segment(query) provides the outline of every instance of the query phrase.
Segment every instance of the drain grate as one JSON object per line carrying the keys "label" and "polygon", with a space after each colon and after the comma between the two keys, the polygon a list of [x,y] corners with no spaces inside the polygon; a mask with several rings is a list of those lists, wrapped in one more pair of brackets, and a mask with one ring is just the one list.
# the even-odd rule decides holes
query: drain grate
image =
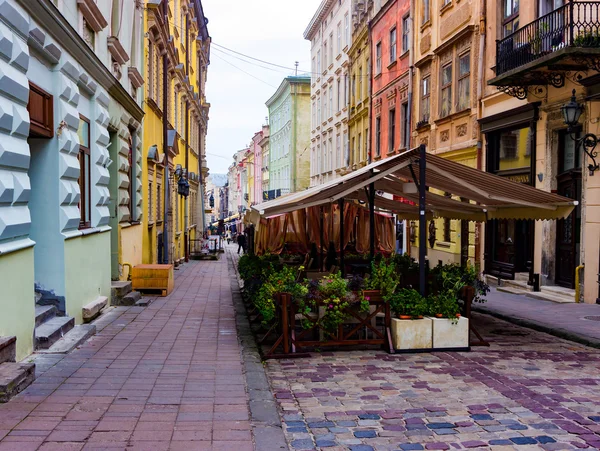
{"label": "drain grate", "polygon": [[585,316],[584,319],[594,321],[600,321],[600,316]]}

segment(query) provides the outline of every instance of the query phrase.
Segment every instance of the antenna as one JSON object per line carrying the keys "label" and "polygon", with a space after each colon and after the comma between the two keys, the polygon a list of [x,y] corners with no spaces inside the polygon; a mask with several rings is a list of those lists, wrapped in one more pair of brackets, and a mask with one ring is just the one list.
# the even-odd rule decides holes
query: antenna
{"label": "antenna", "polygon": [[296,75],[297,77],[298,71],[299,62],[297,61],[295,61],[295,77]]}

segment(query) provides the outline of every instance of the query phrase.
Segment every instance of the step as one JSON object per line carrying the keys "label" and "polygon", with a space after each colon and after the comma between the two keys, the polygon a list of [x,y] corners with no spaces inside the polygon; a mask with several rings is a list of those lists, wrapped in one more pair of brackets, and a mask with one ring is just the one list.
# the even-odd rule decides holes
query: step
{"label": "step", "polygon": [[528,283],[527,282],[529,281],[529,272],[523,272],[519,273],[515,273],[515,281]]}
{"label": "step", "polygon": [[0,364],[0,403],[4,403],[9,401],[13,397],[29,386],[35,380],[35,364],[31,363],[21,363],[8,362]]}
{"label": "step", "polygon": [[35,305],[35,326],[37,327],[56,316],[59,310],[53,305]]}
{"label": "step", "polygon": [[102,309],[108,305],[108,298],[105,296],[98,296],[95,300],[90,303],[83,306],[82,311],[82,315],[84,322],[88,322],[92,320],[97,317]]}
{"label": "step", "polygon": [[0,337],[0,364],[7,362],[15,362],[16,358],[16,336],[11,336],[9,337]]}
{"label": "step", "polygon": [[510,280],[502,279],[501,285],[499,286],[515,288],[526,291],[531,292],[533,291],[533,287],[529,285],[525,282],[516,280]]}
{"label": "step", "polygon": [[527,294],[530,292],[519,288],[502,286],[500,286],[496,288],[497,291],[517,295],[522,295]]}
{"label": "step", "polygon": [[71,317],[55,317],[35,328],[35,343],[36,349],[47,349],[49,348],[69,331],[73,329],[75,320]]}
{"label": "step", "polygon": [[67,354],[91,337],[96,334],[96,326],[92,324],[84,324],[82,325],[76,326],[68,332],[61,338],[55,342],[52,346],[46,349],[36,351],[37,353],[50,354]]}
{"label": "step", "polygon": [[536,299],[558,303],[575,303],[575,299],[574,296],[566,296],[545,291],[535,292],[527,293],[526,296]]}
{"label": "step", "polygon": [[544,292],[548,292],[548,293],[570,297],[575,300],[575,289],[572,289],[564,287],[552,285],[546,285],[541,287],[541,291]]}
{"label": "step", "polygon": [[111,304],[116,306],[115,300],[121,299],[132,291],[132,281],[112,281],[111,284]]}
{"label": "step", "polygon": [[117,298],[115,303],[115,298],[111,301],[111,305],[116,306],[132,306],[136,304],[141,298],[141,293],[137,291],[132,291],[126,295],[121,298]]}
{"label": "step", "polygon": [[141,299],[136,302],[135,305],[141,307],[146,307],[152,304],[155,299],[156,298],[149,296],[145,296],[147,297],[141,297]]}

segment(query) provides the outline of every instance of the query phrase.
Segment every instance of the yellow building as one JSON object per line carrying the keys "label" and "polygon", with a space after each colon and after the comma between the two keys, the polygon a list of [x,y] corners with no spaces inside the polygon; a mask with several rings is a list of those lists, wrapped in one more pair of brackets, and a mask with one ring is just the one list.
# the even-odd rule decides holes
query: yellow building
{"label": "yellow building", "polygon": [[[203,179],[207,174],[204,155],[209,106],[205,98],[205,86],[210,46],[210,41],[201,2],[197,0],[164,0],[160,2],[148,1],[145,18],[147,42],[145,54],[147,73],[145,112],[147,129],[144,134],[143,145],[145,156],[142,167],[143,181],[143,195],[146,200],[147,210],[144,216],[143,263],[180,263],[189,257],[188,250],[195,247],[204,227],[203,218]],[[168,24],[162,19],[168,16]]]}
{"label": "yellow building", "polygon": [[[413,105],[413,145],[426,144],[427,151],[471,167],[482,168],[482,157],[479,145],[478,102],[476,85],[478,81],[476,74],[480,43],[478,2],[444,2],[440,9],[435,8],[436,3],[427,1],[422,8],[416,8],[414,20],[414,37],[412,61],[415,68],[412,91]],[[476,228],[482,227],[466,221],[447,219],[436,219],[427,231],[428,241],[434,245],[428,250],[429,260],[433,263],[464,263],[468,260],[478,260],[480,247]],[[418,255],[416,233],[410,237],[412,255]]]}

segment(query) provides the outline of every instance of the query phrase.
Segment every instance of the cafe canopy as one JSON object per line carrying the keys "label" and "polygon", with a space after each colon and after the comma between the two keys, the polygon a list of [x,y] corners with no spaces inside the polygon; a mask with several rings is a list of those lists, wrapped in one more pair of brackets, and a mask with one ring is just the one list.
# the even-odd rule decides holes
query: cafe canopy
{"label": "cafe canopy", "polygon": [[[425,213],[427,219],[440,217],[481,222],[493,219],[521,219],[546,220],[566,218],[577,204],[576,201],[448,160],[433,154],[425,153],[425,184],[426,188]],[[342,177],[314,187],[253,206],[251,210],[250,219],[257,226],[261,217],[266,218],[306,208],[334,203],[340,200],[355,201],[370,205],[371,197],[376,211],[394,213],[401,219],[419,219],[420,150],[416,148],[388,158],[375,162]]]}

